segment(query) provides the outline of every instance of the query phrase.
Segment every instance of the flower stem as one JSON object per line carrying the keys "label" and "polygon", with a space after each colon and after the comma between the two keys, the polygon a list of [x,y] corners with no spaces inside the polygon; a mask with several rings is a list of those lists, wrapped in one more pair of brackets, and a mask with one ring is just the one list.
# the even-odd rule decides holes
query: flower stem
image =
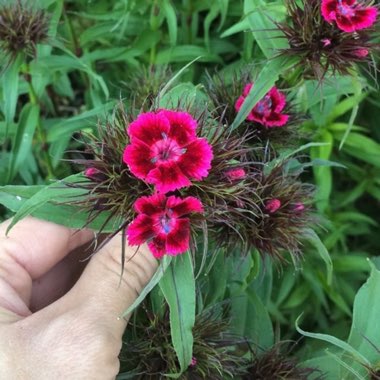
{"label": "flower stem", "polygon": [[[37,133],[38,139],[40,143],[43,157],[46,168],[47,175],[47,179],[54,179],[55,177],[54,170],[51,159],[48,153],[47,149],[48,145],[45,132],[41,123],[40,115],[37,121]],[[28,84],[29,88],[29,100],[32,105],[39,105],[39,101],[33,85],[32,80],[29,73],[29,66],[27,66],[24,72],[24,76]]]}

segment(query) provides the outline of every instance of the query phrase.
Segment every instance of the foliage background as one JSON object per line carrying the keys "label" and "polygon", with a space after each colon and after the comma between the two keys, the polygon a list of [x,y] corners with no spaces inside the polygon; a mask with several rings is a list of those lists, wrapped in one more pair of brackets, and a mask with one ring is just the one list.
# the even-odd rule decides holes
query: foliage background
{"label": "foliage background", "polygon": [[[171,93],[171,97],[190,96],[202,103],[207,75],[217,72],[228,82],[236,70],[249,64],[255,74],[266,64],[266,60],[283,42],[273,37],[271,20],[285,20],[286,10],[283,1],[241,0],[162,0],[144,1],[122,0],[34,0],[35,6],[45,9],[51,14],[49,35],[50,45],[38,45],[38,57],[27,64],[20,55],[8,66],[4,63],[0,81],[0,185],[0,204],[0,219],[7,219],[19,208],[18,201],[30,197],[30,188],[13,186],[42,186],[82,170],[65,159],[76,158],[75,153],[66,153],[83,147],[79,139],[79,131],[96,131],[97,120],[104,120],[121,98],[129,109],[133,107],[134,97],[147,86],[160,88],[159,76],[151,74],[153,65],[167,65],[173,74],[190,61],[201,57],[185,70]],[[305,175],[305,179],[317,184],[316,207],[321,217],[318,233],[324,245],[314,239],[304,244],[304,256],[299,269],[291,265],[280,267],[267,262],[263,272],[249,256],[242,263],[230,258],[216,263],[203,289],[206,303],[215,303],[230,298],[232,315],[243,317],[233,319],[233,331],[252,339],[262,348],[270,347],[275,340],[297,340],[301,337],[295,328],[296,318],[303,313],[302,326],[304,330],[334,335],[344,340],[348,337],[353,318],[352,311],[355,295],[372,270],[367,259],[375,257],[380,247],[378,236],[380,189],[380,135],[378,124],[380,100],[375,73],[359,69],[353,77],[332,77],[321,86],[308,79],[299,84],[289,75],[284,78],[298,109],[309,116],[300,128],[309,141],[328,144],[310,147],[307,153],[314,159],[330,160],[342,166],[313,166]],[[303,360],[324,352],[325,344],[317,340],[307,339],[299,343],[296,354]],[[325,263],[315,251],[328,249],[333,265],[332,279],[328,281]],[[26,79],[28,74],[32,78],[31,85]]]}

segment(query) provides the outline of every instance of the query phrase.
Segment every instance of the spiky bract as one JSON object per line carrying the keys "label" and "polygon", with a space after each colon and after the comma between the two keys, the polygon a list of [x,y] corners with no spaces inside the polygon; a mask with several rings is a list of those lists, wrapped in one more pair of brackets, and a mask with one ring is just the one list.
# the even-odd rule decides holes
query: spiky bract
{"label": "spiky bract", "polygon": [[301,368],[296,358],[290,357],[290,352],[282,353],[282,343],[279,343],[263,353],[253,353],[253,357],[251,365],[248,368],[248,375],[243,376],[243,380],[249,380],[253,379],[258,380],[296,380],[323,379],[322,374],[317,370],[313,368]]}
{"label": "spiky bract", "polygon": [[[222,139],[218,142],[213,142],[214,154],[213,166],[208,177],[188,192],[201,199],[205,209],[208,230],[218,247],[224,247],[230,250],[236,247],[244,254],[255,248],[262,254],[284,260],[284,251],[291,253],[295,259],[301,255],[300,247],[304,229],[310,225],[310,212],[313,195],[313,189],[311,185],[302,183],[299,179],[299,173],[288,173],[286,169],[287,162],[279,163],[269,170],[269,163],[258,161],[260,151],[256,150],[256,158],[253,150],[246,145],[242,136],[232,136],[228,139]],[[229,165],[234,166],[233,161],[240,163],[234,165],[245,168],[246,176],[241,181],[229,181],[222,177]],[[280,206],[273,213],[268,208],[268,202],[275,199],[280,202]]]}
{"label": "spiky bract", "polygon": [[82,200],[74,200],[73,203],[79,204],[89,215],[88,221],[89,223],[99,216],[104,211],[108,211],[111,220],[112,217],[122,219],[122,224],[116,229],[115,233],[124,228],[133,220],[135,214],[133,206],[138,198],[144,195],[149,195],[152,190],[146,183],[136,178],[129,170],[122,160],[122,153],[125,147],[130,142],[125,129],[130,121],[129,117],[124,110],[121,103],[115,111],[113,116],[104,125],[100,124],[98,127],[98,136],[94,135],[85,135],[86,147],[85,155],[89,158],[76,159],[72,161],[77,164],[83,165],[88,169],[92,169],[93,175],[88,175],[88,180],[71,185],[87,190],[89,194]]}
{"label": "spiky bract", "polygon": [[129,80],[125,84],[126,88],[128,92],[127,97],[131,100],[132,108],[139,111],[149,111],[154,107],[160,91],[168,82],[172,76],[172,72],[168,66],[152,65],[148,66],[141,66],[129,76]]}
{"label": "spiky bract", "polygon": [[0,48],[5,54],[7,58],[11,60],[15,58],[18,53],[22,52],[28,56],[33,57],[36,55],[36,48],[37,44],[48,42],[49,18],[44,10],[35,8],[29,4],[24,0],[16,0],[12,5],[2,5],[0,2]]}
{"label": "spiky bract", "polygon": [[[329,70],[334,74],[349,75],[356,63],[366,63],[371,64],[370,53],[379,45],[373,42],[373,28],[369,29],[359,30],[354,33],[347,33],[339,29],[335,24],[329,23],[323,18],[321,11],[321,0],[303,0],[300,2],[296,0],[286,0],[285,3],[288,11],[289,21],[276,24],[278,28],[283,32],[289,43],[289,48],[282,49],[279,54],[294,56],[298,58],[298,65],[305,77],[311,77],[321,81]],[[366,50],[367,54],[363,54]]]}
{"label": "spiky bract", "polygon": [[[211,379],[215,380],[232,379],[244,373],[244,360],[234,352],[235,346],[242,342],[228,332],[229,322],[222,316],[222,312],[211,309],[196,316],[193,332],[194,339],[193,352],[193,362],[180,378],[182,380],[200,380]],[[122,371],[130,371],[136,374],[134,379],[151,380],[166,379],[165,374],[179,372],[179,365],[171,341],[169,316],[167,311],[160,315],[145,310],[145,318],[140,318],[131,328],[128,335],[121,356],[121,365]]]}

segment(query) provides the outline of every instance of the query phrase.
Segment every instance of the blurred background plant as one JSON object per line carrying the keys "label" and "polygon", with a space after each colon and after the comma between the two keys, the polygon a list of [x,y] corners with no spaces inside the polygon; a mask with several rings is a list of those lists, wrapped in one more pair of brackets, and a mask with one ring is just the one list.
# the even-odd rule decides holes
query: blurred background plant
{"label": "blurred background plant", "polygon": [[[271,147],[269,160],[289,159],[294,168],[302,168],[302,179],[316,185],[317,234],[308,229],[302,246],[303,258],[294,266],[271,261],[255,251],[242,257],[238,249],[230,250],[227,255],[215,254],[195,266],[204,271],[197,280],[198,310],[228,301],[229,332],[248,341],[264,355],[277,341],[301,339],[295,327],[297,317],[303,312],[302,329],[347,339],[353,320],[352,309],[355,295],[372,270],[366,259],[376,257],[380,248],[378,236],[380,191],[380,132],[378,126],[380,102],[376,72],[374,68],[350,66],[350,76],[324,74],[323,81],[301,74],[299,65],[278,63],[278,51],[289,48],[287,40],[276,25],[290,22],[284,1],[254,0],[235,1],[231,0],[156,0],[150,1],[110,0],[0,0],[0,40],[1,58],[0,101],[0,219],[4,220],[18,211],[27,200],[54,180],[67,177],[84,169],[74,163],[85,149],[81,133],[97,136],[97,125],[113,118],[112,111],[122,98],[127,114],[132,118],[142,110],[149,110],[161,89],[189,62],[198,59],[185,69],[159,101],[159,106],[182,105],[225,117],[228,123],[234,123],[234,109],[231,103],[237,100],[248,81],[260,81],[268,87],[259,100],[281,75],[276,85],[285,93],[300,123],[276,135],[276,128],[257,137],[263,146]],[[327,372],[327,378],[337,375],[313,357],[324,347],[301,340],[292,353]],[[139,325],[157,327],[157,320],[151,317],[138,320],[126,335],[127,349],[130,335]],[[344,378],[363,378],[362,370],[355,367]],[[344,368],[344,359],[330,356],[327,362]],[[376,374],[378,361],[371,357],[365,364]],[[247,359],[250,351],[235,344],[236,353]],[[51,211],[35,210],[37,216],[51,218]],[[192,370],[188,378],[209,378],[205,369],[203,377]],[[85,222],[78,216],[73,225],[80,227]],[[177,362],[171,367],[163,367],[163,372],[179,368]],[[321,374],[312,371],[304,378],[315,378]],[[66,207],[54,220],[63,221]],[[134,378],[133,372],[120,378]],[[366,315],[364,307],[356,313]],[[373,344],[378,347],[380,342],[373,338]],[[373,42],[379,41],[375,34]]]}

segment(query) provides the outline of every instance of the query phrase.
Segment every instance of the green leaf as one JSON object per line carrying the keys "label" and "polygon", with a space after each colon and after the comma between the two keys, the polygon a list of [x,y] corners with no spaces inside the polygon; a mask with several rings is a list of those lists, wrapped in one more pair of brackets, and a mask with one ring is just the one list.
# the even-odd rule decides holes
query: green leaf
{"label": "green leaf", "polygon": [[[327,348],[326,353],[331,357],[344,368],[348,370],[350,373],[354,375],[357,380],[367,380],[367,377],[364,377],[359,374],[352,366],[348,364],[344,361],[337,355],[333,353],[331,353]],[[347,378],[346,376],[343,378]]]}
{"label": "green leaf", "polygon": [[2,81],[3,99],[3,110],[6,121],[8,125],[13,122],[15,115],[17,102],[19,93],[18,94],[19,84],[19,73],[20,67],[23,62],[23,57],[20,53],[13,62],[8,66],[6,70],[1,76]]}
{"label": "green leaf", "polygon": [[100,106],[84,112],[78,115],[60,121],[49,129],[47,136],[47,142],[53,142],[58,141],[65,137],[69,136],[73,133],[85,128],[96,125],[96,121],[95,116],[99,119],[104,119],[106,116],[108,111],[114,107],[116,103],[115,101],[112,101]]}
{"label": "green leaf", "polygon": [[339,150],[341,150],[349,134],[352,130],[354,121],[355,121],[359,109],[359,105],[356,105],[352,110],[352,112],[349,120],[348,127],[345,132],[343,136],[339,146]]}
{"label": "green leaf", "polygon": [[20,120],[18,124],[16,135],[13,143],[12,156],[10,163],[9,176],[8,180],[11,181],[17,172],[20,167],[28,157],[31,152],[32,143],[34,135],[39,119],[39,106],[28,103],[23,108],[20,115]]}
{"label": "green leaf", "polygon": [[0,187],[0,203],[12,211],[17,212],[25,201],[33,196],[38,192],[42,190],[46,186],[40,185],[36,186],[4,186]]}
{"label": "green leaf", "polygon": [[50,201],[67,201],[73,197],[78,197],[84,195],[87,191],[83,189],[67,187],[65,183],[76,182],[82,178],[82,175],[75,174],[60,181],[55,182],[52,184],[45,187],[30,198],[20,207],[9,226],[8,225],[7,234],[13,226],[22,219],[29,215],[33,213],[40,208],[45,204]]}
{"label": "green leaf", "polygon": [[157,285],[164,275],[172,260],[172,256],[164,256],[160,265],[153,276],[149,282],[142,291],[137,298],[123,313],[120,317],[123,318],[134,311],[141,303],[156,285]]}
{"label": "green leaf", "polygon": [[[250,25],[254,37],[256,41],[266,58],[270,58],[279,52],[280,49],[285,49],[289,47],[287,40],[275,24],[274,21],[278,21],[278,14],[271,12],[271,10],[263,0],[244,0],[244,13]],[[285,15],[285,7],[282,7],[284,15]]]}
{"label": "green leaf", "polygon": [[237,128],[246,118],[253,108],[265,95],[275,83],[278,79],[280,74],[293,66],[296,61],[295,59],[291,59],[287,57],[278,57],[272,59],[264,67],[258,75],[254,85],[251,89],[240,109],[234,121],[231,126],[231,130]]}
{"label": "green leaf", "polygon": [[156,59],[156,64],[165,64],[177,62],[187,62],[196,59],[202,62],[211,62],[222,63],[221,58],[215,54],[209,53],[207,49],[201,46],[193,45],[180,45],[165,49],[161,49],[158,53]]}
{"label": "green leaf", "polygon": [[263,303],[257,295],[254,289],[254,284],[241,293],[241,286],[237,284],[231,284],[231,326],[234,333],[252,340],[258,348],[265,350],[273,346],[274,342],[274,334],[272,324],[267,310]]}
{"label": "green leaf", "polygon": [[162,4],[162,8],[167,22],[168,27],[170,44],[175,47],[177,40],[178,29],[177,24],[177,18],[175,10],[173,6],[170,1],[171,0],[164,0]]}
{"label": "green leaf", "polygon": [[[347,137],[344,145],[341,149],[348,154],[365,162],[367,162],[379,168],[380,166],[380,144],[368,137],[360,134],[351,132]],[[336,137],[340,140],[344,137],[340,134],[333,137]]]}
{"label": "green leaf", "polygon": [[313,333],[307,332],[303,330],[299,327],[299,321],[302,315],[297,318],[295,325],[296,328],[299,333],[307,337],[321,340],[329,343],[351,354],[355,359],[364,364],[370,365],[370,362],[359,352],[349,344],[340,339],[333,336],[327,334]]}
{"label": "green leaf", "polygon": [[380,344],[380,299],[379,295],[380,291],[380,271],[371,263],[372,270],[369,278],[365,284],[359,290],[355,298],[353,309],[353,320],[348,343],[359,352],[373,364],[378,364]]}
{"label": "green leaf", "polygon": [[215,1],[212,5],[204,21],[204,33],[205,43],[208,49],[210,50],[210,35],[209,37],[210,32],[210,28],[212,23],[217,17],[220,11],[220,7],[218,3],[218,2]]}
{"label": "green leaf", "polygon": [[332,282],[333,266],[332,261],[328,251],[323,243],[313,229],[305,229],[304,231],[305,237],[307,237],[309,242],[316,248],[320,256],[325,263],[326,264],[327,278],[327,282],[330,286]]}
{"label": "green leaf", "polygon": [[[32,216],[71,228],[82,228],[85,226],[99,232],[101,228],[103,233],[112,233],[118,228],[122,221],[119,217],[110,218],[109,212],[105,211],[100,214],[95,220],[88,224],[88,214],[84,212],[79,206],[75,206],[63,204],[55,204],[53,200],[43,204],[38,208],[31,212]],[[4,186],[0,188],[0,203],[12,211],[17,213],[24,204],[30,200],[35,195],[46,188],[46,186]]]}
{"label": "green leaf", "polygon": [[[323,379],[328,380],[334,380],[341,379],[340,369],[340,365],[335,359],[328,355],[318,356],[300,363],[299,366],[302,368],[314,368],[320,370],[323,374]],[[319,373],[315,376],[315,379],[318,379]],[[312,376],[311,379],[314,379]]]}
{"label": "green leaf", "polygon": [[211,270],[207,275],[207,291],[205,295],[205,299],[204,304],[210,306],[222,301],[227,287],[227,270],[226,261],[224,256],[222,252],[218,252],[215,261]]}
{"label": "green leaf", "polygon": [[161,290],[165,297],[170,309],[170,319],[171,333],[173,346],[177,355],[180,366],[181,374],[186,370],[191,362],[193,346],[193,338],[192,331],[195,321],[195,284],[192,260],[190,252],[185,253],[185,254],[175,257],[159,284]]}
{"label": "green leaf", "polygon": [[[329,200],[332,188],[332,172],[331,167],[325,166],[317,166],[313,165],[313,170],[315,181],[317,185],[317,206],[320,211],[325,211],[329,204]],[[325,144],[323,145],[311,147],[310,151],[310,155],[312,159],[316,160],[317,159],[329,160],[332,152],[333,144],[333,137],[330,132],[324,130],[320,136],[319,140]]]}
{"label": "green leaf", "polygon": [[234,34],[239,33],[248,29],[249,29],[250,25],[249,20],[245,19],[242,20],[232,26],[222,33],[220,37],[223,38],[227,37]]}
{"label": "green leaf", "polygon": [[167,93],[170,88],[181,75],[185,72],[187,68],[189,68],[192,64],[200,59],[200,57],[195,58],[195,59],[188,63],[177,72],[160,91],[157,97],[157,103],[156,105],[158,106],[160,99]]}

